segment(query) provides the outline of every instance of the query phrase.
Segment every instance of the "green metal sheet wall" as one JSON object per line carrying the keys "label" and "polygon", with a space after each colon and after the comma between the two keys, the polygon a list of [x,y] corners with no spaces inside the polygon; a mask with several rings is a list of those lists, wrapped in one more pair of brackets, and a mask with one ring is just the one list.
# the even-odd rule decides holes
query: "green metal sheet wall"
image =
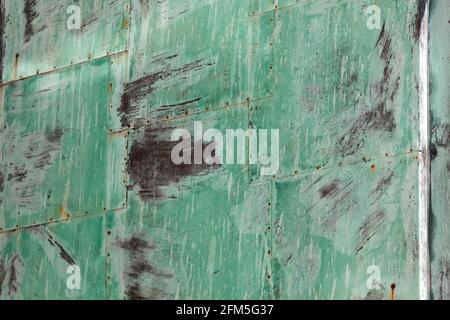
{"label": "green metal sheet wall", "polygon": [[431,141],[432,163],[431,167],[432,195],[431,211],[432,215],[431,225],[432,291],[433,299],[450,299],[450,276],[449,235],[450,182],[449,178],[450,164],[450,131],[449,86],[450,80],[448,72],[450,59],[450,46],[449,42],[450,36],[449,28],[450,24],[450,3],[440,0],[433,2],[431,8],[430,37],[431,67],[431,130]]}
{"label": "green metal sheet wall", "polygon": [[[418,242],[419,38],[424,1],[360,0],[161,0],[76,1],[2,0],[0,119],[0,298],[5,299],[25,298],[90,299],[389,299],[395,283],[395,299],[419,298]],[[231,129],[263,128],[280,130],[280,168],[274,176],[261,176],[258,164],[178,167],[170,161],[172,129],[193,127],[195,121],[202,121],[204,128]],[[446,216],[448,171],[446,139],[448,118],[445,70],[448,64],[447,32],[440,29],[449,12],[445,1],[434,1],[431,8],[432,106],[437,154],[433,167],[433,298],[449,297]],[[66,8],[73,3],[81,8],[81,30],[68,30]],[[381,29],[368,29],[365,11],[370,4],[381,7]],[[73,291],[66,286],[67,268],[74,264],[81,269],[81,288]],[[376,288],[367,286],[370,266],[379,268],[381,279]]]}

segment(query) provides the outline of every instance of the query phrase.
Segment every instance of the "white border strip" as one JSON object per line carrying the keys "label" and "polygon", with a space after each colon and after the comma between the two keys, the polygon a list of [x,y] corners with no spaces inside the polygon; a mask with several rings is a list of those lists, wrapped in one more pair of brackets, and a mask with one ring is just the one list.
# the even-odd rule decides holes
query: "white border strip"
{"label": "white border strip", "polygon": [[419,43],[420,47],[420,89],[419,98],[420,104],[419,108],[420,126],[419,151],[419,219],[418,223],[419,227],[419,296],[421,300],[429,300],[431,289],[431,271],[429,245],[429,218],[430,196],[431,187],[430,186],[430,154],[429,150],[430,128],[429,91],[429,50],[428,43],[429,31],[428,27],[429,21],[429,1],[427,1],[421,27]]}

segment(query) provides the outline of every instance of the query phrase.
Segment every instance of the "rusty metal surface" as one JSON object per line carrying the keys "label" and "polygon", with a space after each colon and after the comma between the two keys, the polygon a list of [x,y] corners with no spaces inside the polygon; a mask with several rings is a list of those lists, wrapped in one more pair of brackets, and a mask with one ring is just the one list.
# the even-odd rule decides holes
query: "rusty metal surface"
{"label": "rusty metal surface", "polygon": [[[364,10],[373,3],[369,0],[228,0],[157,0],[75,1],[81,9],[81,30],[68,30],[66,25],[68,1],[29,0],[25,1],[1,0],[1,23],[0,151],[0,299],[42,298],[137,299],[414,299],[419,297],[418,260],[418,210],[419,36],[423,1],[375,1],[382,13],[380,29],[368,29]],[[280,168],[274,175],[262,176],[260,165],[250,164],[248,153],[244,165],[176,165],[171,162],[171,132],[176,128],[192,129],[195,121],[201,121],[205,129],[280,129]],[[433,163],[434,185],[439,191],[448,181],[446,148],[439,139],[447,120],[445,76],[440,73],[448,64],[447,33],[436,32],[431,63],[438,83],[432,91],[438,102],[431,105],[438,130],[434,136],[438,156]],[[432,243],[438,271],[433,273],[434,298],[448,298],[447,258],[446,193],[433,191],[433,213],[438,222]],[[80,288],[68,288],[69,267],[80,268]],[[448,12],[432,7],[432,30],[437,28]],[[375,287],[367,284],[374,267],[381,273]]]}

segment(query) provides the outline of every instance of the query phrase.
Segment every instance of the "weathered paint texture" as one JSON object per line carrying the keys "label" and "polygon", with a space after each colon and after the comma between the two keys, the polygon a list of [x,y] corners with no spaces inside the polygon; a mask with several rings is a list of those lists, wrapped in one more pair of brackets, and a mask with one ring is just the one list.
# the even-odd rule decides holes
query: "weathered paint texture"
{"label": "weathered paint texture", "polygon": [[[45,0],[0,0],[0,298],[5,299],[357,299],[389,299],[395,283],[395,299],[415,299],[419,297],[418,249],[419,37],[426,2],[421,0],[205,0],[201,1],[171,0],[86,0],[53,2]],[[448,204],[450,126],[448,111],[449,26],[450,8],[445,0],[434,0],[431,7],[432,135],[432,298],[450,298]],[[171,132],[177,128],[193,129],[194,121],[201,121],[204,129],[280,129],[280,170],[272,176],[261,176],[260,166],[251,164],[237,165],[174,165],[171,161]],[[381,29],[368,29],[365,9],[374,3],[381,8]],[[81,29],[67,29],[67,7],[73,3],[81,8]],[[69,266],[79,266],[81,273],[80,290],[67,287]],[[380,270],[379,283],[367,286],[373,265]],[[203,142],[193,141],[191,147],[205,150]]]}
{"label": "weathered paint texture", "polygon": [[450,204],[450,89],[449,63],[450,59],[450,2],[439,0],[432,1],[430,12],[431,18],[430,23],[431,97],[431,173],[432,177],[431,184],[431,236],[432,298],[437,299],[450,299],[450,227],[449,209]]}

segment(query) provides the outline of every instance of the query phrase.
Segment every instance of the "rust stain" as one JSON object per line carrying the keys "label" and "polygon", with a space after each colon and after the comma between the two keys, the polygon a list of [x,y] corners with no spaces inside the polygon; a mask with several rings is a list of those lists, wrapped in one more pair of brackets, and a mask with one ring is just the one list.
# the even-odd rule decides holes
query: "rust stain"
{"label": "rust stain", "polygon": [[19,53],[16,53],[13,65],[13,74],[12,78],[13,80],[17,80],[17,72],[19,60]]}
{"label": "rust stain", "polygon": [[395,298],[395,290],[396,286],[395,284],[391,284],[391,287],[390,300],[394,300]]}
{"label": "rust stain", "polygon": [[112,143],[113,139],[121,138],[125,137],[125,139],[128,135],[128,129],[122,129],[124,130],[116,131],[110,131],[109,134],[109,138],[108,140],[110,144]]}
{"label": "rust stain", "polygon": [[59,210],[60,215],[62,219],[69,219],[70,217],[70,213],[66,210],[64,206],[61,206]]}
{"label": "rust stain", "polygon": [[112,96],[113,90],[113,84],[111,83],[109,83],[108,87],[108,91],[110,98]]}

